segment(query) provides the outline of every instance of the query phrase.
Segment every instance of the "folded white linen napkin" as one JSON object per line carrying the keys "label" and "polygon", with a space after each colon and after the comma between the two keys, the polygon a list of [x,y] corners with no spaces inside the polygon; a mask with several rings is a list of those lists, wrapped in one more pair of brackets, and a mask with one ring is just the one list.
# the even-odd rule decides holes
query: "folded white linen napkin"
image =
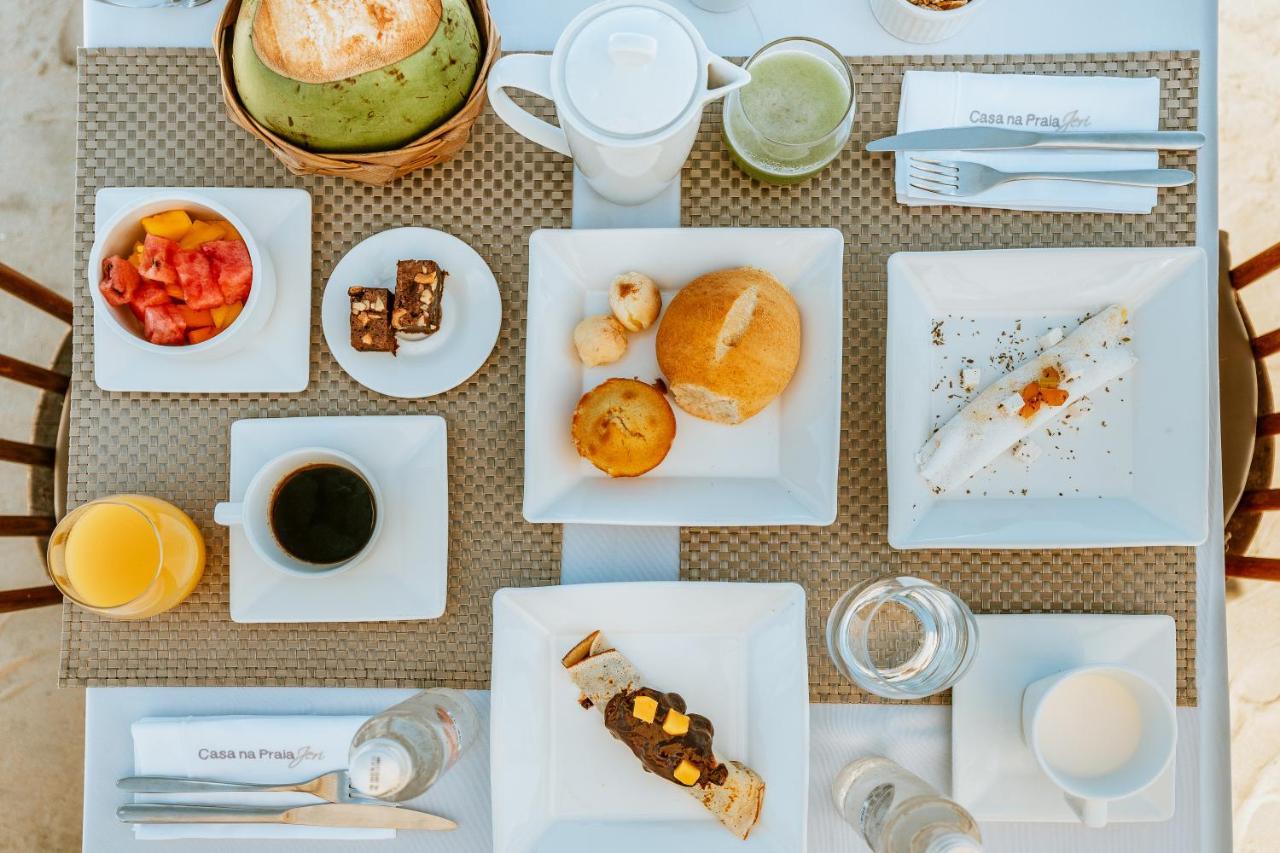
{"label": "folded white linen napkin", "polygon": [[[1160,79],[1086,76],[1053,76],[907,71],[903,80],[897,132],[980,125],[1045,132],[1074,131],[1146,131],[1159,129]],[[909,187],[907,152],[896,153],[895,189],[899,203],[914,206],[948,204],[1021,210],[1151,213],[1157,199],[1157,189],[1055,181],[1022,181],[1005,184],[966,199],[935,195]],[[935,159],[976,162],[1004,171],[1084,171],[1158,168],[1158,152],[1024,149],[1020,150],[911,152]]]}
{"label": "folded white linen napkin", "polygon": [[[349,744],[366,716],[299,716],[220,716],[141,719],[132,724],[135,775],[173,776],[210,780],[261,783],[283,783],[307,780],[331,770],[346,768]],[[395,830],[351,828],[305,827],[269,824],[135,824],[136,837],[141,840],[188,838],[325,839],[372,840],[394,838]],[[201,794],[137,794],[135,802],[150,802],[289,807],[323,802],[309,795],[293,793]]]}

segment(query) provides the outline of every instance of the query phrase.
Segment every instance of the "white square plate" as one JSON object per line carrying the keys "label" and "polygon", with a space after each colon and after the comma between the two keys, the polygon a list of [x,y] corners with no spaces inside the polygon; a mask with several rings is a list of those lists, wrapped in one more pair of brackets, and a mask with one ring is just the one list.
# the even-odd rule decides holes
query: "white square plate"
{"label": "white square plate", "polygon": [[240,501],[254,474],[267,461],[292,449],[317,445],[344,452],[368,467],[383,492],[384,526],[372,551],[348,572],[314,578],[287,574],[259,559],[240,527],[230,527],[230,613],[234,622],[289,623],[436,619],[444,612],[447,592],[448,526],[446,423],[439,416],[351,416],[237,420],[231,427],[230,501]]}
{"label": "white square plate", "polygon": [[[1200,248],[1163,249],[1039,249],[895,254],[889,259],[886,412],[890,544],[897,548],[959,547],[994,548],[1126,546],[1203,543],[1208,530],[1208,379],[1207,260]],[[970,396],[958,392],[959,369],[972,363],[981,370],[980,389],[1005,372],[997,361],[1020,363],[1038,353],[1037,339],[1055,325],[1073,331],[1082,316],[1113,304],[1128,306],[1135,367],[1090,397],[1093,410],[1064,426],[1061,418],[1031,436],[1044,454],[1028,466],[1006,452],[963,485],[940,497],[919,476],[915,454],[933,431],[963,407]]]}
{"label": "white square plate", "polygon": [[[94,373],[96,385],[107,391],[192,392],[301,392],[308,385],[312,279],[311,197],[305,190],[293,189],[201,188],[197,192],[230,208],[248,227],[264,252],[269,253],[277,278],[276,303],[259,335],[236,351],[208,359],[170,359],[145,353],[123,341],[106,326],[109,319],[94,311]],[[135,201],[173,188],[107,188],[96,192],[95,224],[107,223],[117,211]]]}
{"label": "white square plate", "polygon": [[[706,853],[749,851],[793,852],[806,850],[809,720],[804,590],[796,584],[670,582],[578,585],[499,590],[494,599],[491,741],[494,853],[561,853],[608,850],[613,853],[696,850]],[[580,708],[577,689],[559,661],[572,646],[596,628],[604,631],[610,642],[632,660],[651,687],[682,694],[691,710],[712,720],[716,755],[745,762],[762,776],[767,786],[761,819],[745,843],[729,832],[695,800],[672,789],[672,784],[644,771],[629,750],[609,734],[598,711]]]}
{"label": "white square plate", "polygon": [[[1175,701],[1176,648],[1174,619],[1163,615],[1056,614],[1021,614],[1017,615],[977,615],[980,647],[968,673],[953,689],[952,734],[953,795],[980,821],[1079,822],[1063,795],[1039,767],[1022,738],[1021,705],[1024,688],[1038,679],[1061,671],[1087,665],[1114,664],[1128,666],[1148,676]],[[1162,821],[1173,817],[1175,766],[1172,762],[1163,775],[1144,791],[1111,804],[1108,818],[1111,823]]]}
{"label": "white square plate", "polygon": [[[828,525],[835,520],[840,418],[843,236],[834,229],[655,229],[541,230],[531,235],[526,358],[524,515],[529,521],[649,525]],[[803,340],[799,366],[787,390],[764,410],[743,424],[728,426],[694,418],[673,405],[678,432],[668,457],[656,468],[639,478],[610,479],[577,454],[570,437],[571,416],[582,394],[611,377],[653,380],[660,378],[655,351],[657,323],[644,333],[629,334],[627,355],[613,364],[587,368],[575,357],[572,330],[584,316],[609,313],[608,290],[615,276],[635,269],[657,281],[666,305],[692,278],[717,269],[749,265],[765,269],[787,286],[800,308]]]}

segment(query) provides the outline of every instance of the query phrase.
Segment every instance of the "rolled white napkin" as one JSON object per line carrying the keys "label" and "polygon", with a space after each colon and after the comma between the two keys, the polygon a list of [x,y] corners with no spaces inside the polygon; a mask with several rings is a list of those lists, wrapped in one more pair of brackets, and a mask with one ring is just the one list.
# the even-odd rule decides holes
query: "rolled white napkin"
{"label": "rolled white napkin", "polygon": [[[897,132],[982,125],[1033,131],[1150,131],[1159,129],[1160,79],[1087,76],[1053,76],[907,71],[903,80]],[[912,206],[947,204],[1036,211],[1151,213],[1157,199],[1157,189],[1057,181],[1023,181],[1008,183],[965,199],[934,195],[909,187],[907,152],[896,153],[895,185],[898,202]],[[934,159],[976,162],[1004,171],[1100,171],[1158,168],[1158,152],[1016,149],[1012,150],[910,152]]]}
{"label": "rolled white napkin", "polygon": [[[135,775],[184,777],[193,779],[274,784],[308,780],[331,770],[346,768],[349,744],[365,716],[213,716],[140,719],[132,725]],[[395,838],[395,830],[351,828],[307,827],[265,824],[136,824],[136,837],[141,840],[186,838],[323,839],[371,840]],[[288,807],[322,802],[310,795],[290,793],[204,794],[135,794],[135,802],[193,803]]]}

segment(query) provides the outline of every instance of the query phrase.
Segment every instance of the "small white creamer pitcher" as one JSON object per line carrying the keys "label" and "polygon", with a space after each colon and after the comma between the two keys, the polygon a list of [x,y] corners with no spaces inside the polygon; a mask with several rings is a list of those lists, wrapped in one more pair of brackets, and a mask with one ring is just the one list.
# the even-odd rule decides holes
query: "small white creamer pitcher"
{"label": "small white creamer pitcher", "polygon": [[[551,55],[515,54],[498,59],[488,77],[488,95],[497,114],[513,129],[538,144],[572,157],[592,188],[603,197],[618,204],[640,204],[655,198],[677,177],[693,145],[704,105],[749,82],[750,73],[708,50],[698,30],[680,12],[657,0],[608,0],[582,11],[564,30]],[[535,117],[514,102],[504,88],[523,89],[554,101],[560,127]]]}

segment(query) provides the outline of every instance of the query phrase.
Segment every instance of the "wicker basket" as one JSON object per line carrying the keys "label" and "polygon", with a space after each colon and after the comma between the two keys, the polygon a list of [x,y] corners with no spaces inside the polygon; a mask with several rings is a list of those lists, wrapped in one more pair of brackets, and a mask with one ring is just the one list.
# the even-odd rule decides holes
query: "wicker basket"
{"label": "wicker basket", "polygon": [[486,83],[489,71],[500,51],[500,37],[492,18],[487,0],[469,0],[483,42],[484,52],[472,90],[460,110],[444,123],[403,147],[389,151],[350,153],[319,153],[306,150],[277,135],[254,119],[245,108],[236,90],[231,62],[231,40],[242,0],[229,0],[214,33],[214,46],[220,69],[220,84],[229,117],[236,123],[260,139],[291,172],[301,175],[317,174],[343,177],[371,184],[385,184],[414,171],[446,161],[457,153],[467,142],[473,125],[482,112],[486,101]]}

